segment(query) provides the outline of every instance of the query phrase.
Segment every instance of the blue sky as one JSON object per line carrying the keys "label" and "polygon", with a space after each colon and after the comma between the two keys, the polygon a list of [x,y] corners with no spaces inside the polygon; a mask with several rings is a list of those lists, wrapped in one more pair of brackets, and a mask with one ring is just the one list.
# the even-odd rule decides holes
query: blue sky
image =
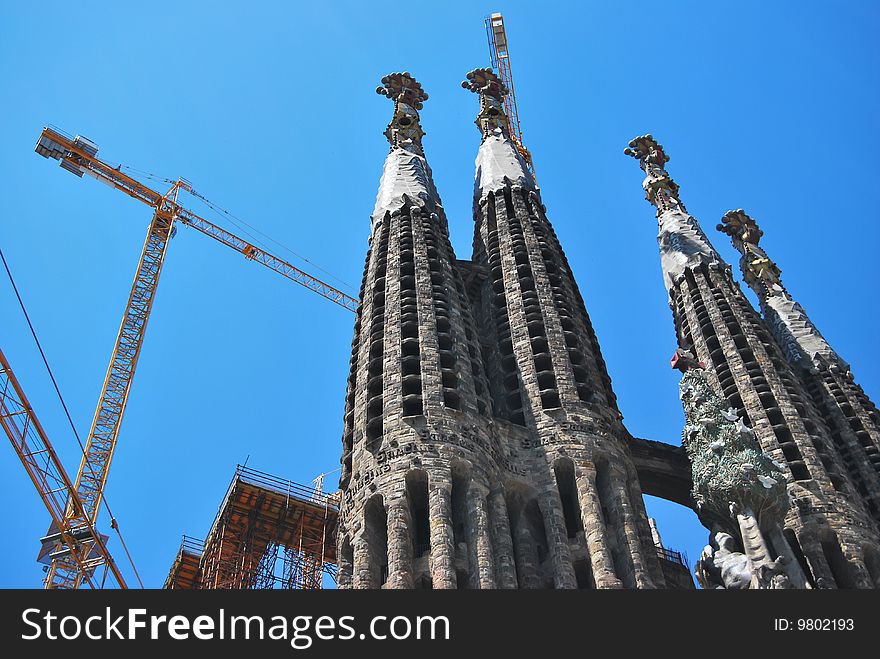
{"label": "blue sky", "polygon": [[[876,287],[880,273],[875,199],[880,164],[871,144],[880,114],[880,59],[876,45],[880,6],[875,2],[744,2],[733,3],[675,2],[497,2],[169,3],[3,3],[0,12],[3,214],[0,241],[81,434],[86,435],[150,217],[148,208],[87,178],[80,181],[32,152],[41,127],[48,122],[96,141],[102,157],[166,177],[186,176],[200,193],[354,286],[360,282],[372,207],[387,146],[383,133],[392,105],[373,90],[385,73],[408,69],[431,95],[422,112],[426,152],[448,215],[453,244],[460,259],[471,255],[476,98],[458,86],[468,70],[489,64],[482,18],[499,9],[506,18],[524,138],[534,156],[545,203],[585,297],[629,430],[635,435],[678,444],[683,417],[677,396],[677,374],[667,367],[676,342],[659,270],[653,209],[643,200],[638,164],[621,153],[630,138],[651,131],[665,146],[685,203],[729,262],[738,256],[714,226],[727,209],[743,207],[763,226],[765,250],[780,264],[785,282],[875,401],[879,399]],[[147,586],[161,586],[183,533],[205,536],[237,462],[303,483],[337,468],[353,315],[182,226],[169,251],[109,481],[108,497]],[[1,587],[37,587],[42,574],[34,559],[49,518],[10,447],[0,453],[6,500]],[[0,343],[72,475],[78,464],[77,449],[7,282],[0,281]],[[666,544],[696,558],[707,536],[691,511],[650,499]],[[279,247],[278,255],[321,275]]]}

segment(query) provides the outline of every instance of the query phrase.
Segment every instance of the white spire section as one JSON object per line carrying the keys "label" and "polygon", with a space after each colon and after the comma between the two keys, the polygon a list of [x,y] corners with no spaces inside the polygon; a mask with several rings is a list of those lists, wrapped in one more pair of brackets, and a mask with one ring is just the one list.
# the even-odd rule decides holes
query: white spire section
{"label": "white spire section", "polygon": [[505,135],[499,126],[485,137],[479,149],[476,160],[475,195],[479,199],[509,184],[530,189],[536,189],[534,180],[526,164],[518,152],[511,139]]}
{"label": "white spire section", "polygon": [[433,183],[431,171],[424,156],[403,146],[393,147],[386,159],[383,172],[372,217],[372,230],[376,228],[387,212],[393,212],[401,208],[405,203],[404,194],[413,202],[423,201],[428,208],[441,205],[439,196]]}
{"label": "white spire section", "polygon": [[711,244],[695,218],[689,215],[678,195],[679,187],[666,171],[664,165],[669,159],[662,147],[650,134],[633,139],[624,153],[638,159],[641,167],[646,175],[643,184],[647,200],[656,207],[659,226],[658,242],[660,249],[664,284],[668,292],[683,277],[686,270],[696,268],[702,264],[713,265],[724,265],[723,260]]}
{"label": "white spire section", "polygon": [[664,284],[668,292],[684,274],[687,269],[693,269],[702,264],[720,264],[722,260],[700,227],[696,219],[691,216],[680,206],[667,210],[661,210],[658,214],[659,231],[658,236]]}

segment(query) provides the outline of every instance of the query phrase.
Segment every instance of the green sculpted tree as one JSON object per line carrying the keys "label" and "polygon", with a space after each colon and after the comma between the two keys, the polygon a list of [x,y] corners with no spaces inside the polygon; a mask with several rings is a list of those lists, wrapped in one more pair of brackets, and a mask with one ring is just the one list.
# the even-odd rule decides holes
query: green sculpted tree
{"label": "green sculpted tree", "polygon": [[[789,507],[786,467],[762,451],[753,431],[710,385],[701,364],[689,352],[678,350],[672,361],[673,368],[681,369],[680,396],[687,420],[681,440],[692,464],[693,494],[701,519],[712,531],[711,544],[705,548],[694,571],[703,588],[781,588],[806,587],[806,581],[782,533],[783,519]],[[779,555],[775,560],[770,558],[770,542]],[[737,551],[737,540],[742,543],[743,552]]]}

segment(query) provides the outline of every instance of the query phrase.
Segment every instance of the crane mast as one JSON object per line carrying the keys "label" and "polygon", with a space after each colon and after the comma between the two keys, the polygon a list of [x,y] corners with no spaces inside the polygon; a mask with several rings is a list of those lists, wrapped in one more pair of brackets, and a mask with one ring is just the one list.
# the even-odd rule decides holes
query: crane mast
{"label": "crane mast", "polygon": [[518,112],[514,85],[510,62],[508,43],[503,17],[501,13],[494,13],[485,19],[485,24],[489,48],[491,65],[497,72],[508,91],[503,100],[504,108],[509,120],[509,126],[511,137],[519,152],[534,177],[535,173],[531,152],[524,146]]}
{"label": "crane mast", "polygon": [[[161,194],[98,158],[96,144],[81,136],[71,137],[54,128],[45,127],[34,150],[44,157],[59,160],[61,167],[79,177],[88,175],[152,207],[154,211],[103,386],[75,483],[71,490],[77,496],[71,496],[59,520],[53,514],[53,525],[62,531],[48,535],[55,543],[53,558],[45,584],[47,588],[77,588],[99,564],[112,565],[108,554],[100,552],[85,565],[72,536],[65,529],[79,524],[91,529],[95,545],[104,545],[99,535],[94,534],[109,470],[116,447],[120,428],[166,253],[177,221],[207,235],[350,311],[357,311],[358,301],[290,264],[214,224],[180,205],[177,199],[181,190],[193,193],[192,186],[184,179],[178,179],[167,193]],[[35,484],[44,498],[47,491],[36,479]]]}

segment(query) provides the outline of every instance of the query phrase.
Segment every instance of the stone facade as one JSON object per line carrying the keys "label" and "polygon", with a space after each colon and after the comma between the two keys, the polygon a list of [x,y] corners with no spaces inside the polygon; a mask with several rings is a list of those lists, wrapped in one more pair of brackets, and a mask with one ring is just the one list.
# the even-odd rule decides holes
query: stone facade
{"label": "stone facade", "polygon": [[[477,124],[481,134],[474,202],[475,235],[473,261],[457,261],[449,242],[445,215],[422,149],[419,110],[427,96],[408,73],[387,75],[378,91],[395,102],[394,116],[385,134],[391,143],[376,204],[353,341],[343,440],[338,583],[341,588],[653,588],[693,586],[663,564],[654,545],[628,441],[599,346],[582,299],[533,179],[510,137],[503,109],[504,85],[488,70],[475,70],[463,85],[480,96]],[[668,585],[664,572],[678,576]]]}
{"label": "stone facade", "polygon": [[[833,415],[835,393],[815,391],[823,385],[806,382],[802,367],[795,364],[803,353],[801,339],[816,343],[818,332],[804,331],[799,335],[787,331],[794,327],[803,328],[802,318],[776,316],[788,330],[780,333],[769,311],[772,294],[765,289],[758,294],[767,306],[767,322],[755,310],[732,277],[730,266],[724,262],[678,196],[679,187],[664,169],[669,157],[649,134],[632,140],[626,153],[638,159],[646,175],[643,185],[647,200],[657,208],[662,271],[680,347],[693,352],[707,367],[707,379],[754,431],[762,450],[786,467],[789,495],[794,503],[785,519],[785,535],[813,587],[868,588],[880,586],[880,542],[873,512],[872,489],[863,481],[868,475],[866,454],[855,455],[855,438],[846,435],[843,422],[836,424]],[[761,254],[753,251],[747,259],[748,282],[778,282],[778,269]],[[866,401],[857,413],[841,400],[838,412],[864,416],[866,425],[876,424],[876,410]],[[833,354],[829,347],[819,358]]]}
{"label": "stone facade", "polygon": [[[643,491],[692,506],[690,465],[683,449],[632,438],[625,427],[590,318],[534,179],[510,133],[503,103],[507,90],[489,68],[471,71],[462,86],[479,96],[479,136],[474,193],[474,249],[471,261],[457,259],[450,244],[445,213],[423,150],[420,111],[428,96],[408,72],[387,75],[377,91],[394,102],[393,117],[385,132],[390,144],[374,210],[352,346],[344,422],[338,550],[338,583],[341,588],[693,588],[670,552],[656,545],[642,499]],[[880,586],[877,461],[880,435],[877,412],[836,355],[781,286],[778,269],[757,246],[756,230],[742,216],[724,216],[735,245],[743,251],[746,280],[757,289],[765,316],[754,310],[694,217],[688,214],[665,167],[668,157],[652,137],[635,138],[627,150],[644,168],[646,198],[657,207],[661,264],[680,346],[706,364],[706,381],[752,430],[761,452],[780,464],[790,501],[780,532],[768,533],[766,550],[797,560],[807,587],[867,588]],[[718,551],[736,551],[732,535]]]}

